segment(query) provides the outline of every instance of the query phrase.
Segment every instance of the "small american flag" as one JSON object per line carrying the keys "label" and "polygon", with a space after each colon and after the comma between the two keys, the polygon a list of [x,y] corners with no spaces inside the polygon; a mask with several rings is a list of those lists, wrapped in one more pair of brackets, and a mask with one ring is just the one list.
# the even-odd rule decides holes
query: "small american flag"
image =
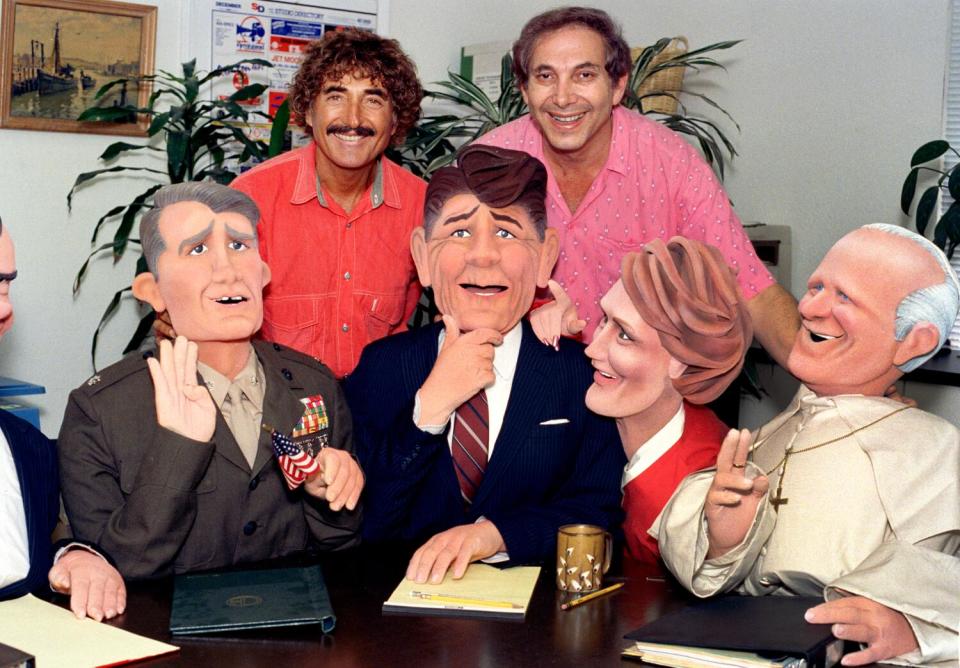
{"label": "small american flag", "polygon": [[314,457],[310,456],[302,447],[290,438],[275,430],[271,430],[271,436],[272,446],[279,465],[287,482],[288,487],[292,490],[299,486],[307,478],[319,470],[319,465]]}

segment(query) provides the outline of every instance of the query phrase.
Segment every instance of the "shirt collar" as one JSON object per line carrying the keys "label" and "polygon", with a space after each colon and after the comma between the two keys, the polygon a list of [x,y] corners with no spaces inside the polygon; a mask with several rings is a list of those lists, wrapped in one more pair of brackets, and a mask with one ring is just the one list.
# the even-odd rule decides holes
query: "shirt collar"
{"label": "shirt collar", "polygon": [[232,385],[237,385],[256,410],[262,411],[265,392],[265,378],[263,368],[252,346],[250,346],[248,359],[243,368],[232,381],[212,368],[198,361],[197,366],[203,380],[218,408],[222,408],[228,389]]}
{"label": "shirt collar", "polygon": [[[374,180],[370,189],[370,199],[371,209],[375,209],[384,203],[384,172],[382,158],[377,160],[375,169]],[[323,191],[322,185],[319,176],[314,168],[315,194],[320,205],[326,208],[330,208]]]}
{"label": "shirt collar", "polygon": [[613,108],[611,117],[612,125],[611,143],[608,157],[603,169],[612,171],[622,175],[628,174],[627,163],[634,156],[628,156],[629,139],[625,115],[631,113],[638,113],[624,108],[621,104]]}
{"label": "shirt collar", "polygon": [[679,409],[669,421],[635,452],[625,467],[621,482],[621,489],[651,466],[675,444],[679,441],[683,433],[685,421],[685,409],[682,401]]}

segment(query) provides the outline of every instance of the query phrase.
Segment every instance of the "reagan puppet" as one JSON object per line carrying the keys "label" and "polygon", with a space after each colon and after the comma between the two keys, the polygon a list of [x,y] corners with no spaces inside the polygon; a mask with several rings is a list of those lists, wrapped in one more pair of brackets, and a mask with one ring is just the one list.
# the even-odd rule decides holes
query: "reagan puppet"
{"label": "reagan puppet", "polygon": [[[356,506],[364,478],[351,455],[350,416],[332,374],[316,360],[273,343],[250,340],[263,321],[262,292],[271,275],[256,249],[257,206],[244,194],[210,182],[166,186],[154,195],[154,208],[142,219],[140,234],[149,271],[136,277],[133,293],[159,312],[167,309],[179,338],[160,343],[159,358],[135,355],[108,367],[71,393],[59,439],[64,502],[76,534],[104,545],[127,577],[142,577],[227,566],[316,549],[330,550],[357,542],[360,516]],[[315,458],[316,469],[303,488],[289,489],[273,450],[270,430],[276,438],[292,440]]]}
{"label": "reagan puppet", "polygon": [[789,370],[804,383],[788,409],[754,434],[732,432],[724,442],[714,469],[688,476],[657,521],[663,558],[680,582],[700,597],[730,591],[753,595],[824,595],[828,602],[807,611],[807,621],[832,624],[835,636],[861,644],[861,649],[843,657],[845,666],[888,660],[913,663],[957,658],[957,629],[960,617],[960,431],[945,420],[882,396],[898,377],[920,364],[941,347],[958,312],[958,281],[942,253],[925,239],[899,227],[872,224],[846,235],[831,249],[811,277],[799,306],[803,324],[789,358]]}
{"label": "reagan puppet", "polygon": [[603,316],[586,351],[594,368],[594,381],[586,393],[586,406],[598,414],[614,417],[628,462],[622,477],[625,539],[629,554],[638,561],[657,562],[659,555],[656,539],[647,532],[681,480],[689,473],[712,466],[728,428],[704,405],[719,396],[738,374],[751,338],[751,323],[733,274],[716,248],[676,236],[668,244],[658,239],[646,245],[642,253],[630,253],[622,259],[622,277],[599,302]]}
{"label": "reagan puppet", "polygon": [[524,564],[553,558],[558,526],[584,522],[608,527],[616,523],[619,511],[618,481],[623,458],[612,423],[587,411],[582,399],[590,380],[590,368],[578,342],[562,341],[558,351],[542,346],[523,317],[529,309],[537,286],[545,286],[557,257],[557,232],[546,228],[544,206],[546,174],[542,164],[522,152],[471,145],[460,154],[457,166],[436,171],[428,187],[424,226],[413,232],[411,246],[421,283],[433,289],[444,322],[375,342],[366,348],[357,369],[344,382],[353,415],[358,452],[368,478],[365,500],[365,540],[401,539],[420,545],[406,572],[414,580],[439,582],[449,568],[459,578],[471,561],[494,557]]}

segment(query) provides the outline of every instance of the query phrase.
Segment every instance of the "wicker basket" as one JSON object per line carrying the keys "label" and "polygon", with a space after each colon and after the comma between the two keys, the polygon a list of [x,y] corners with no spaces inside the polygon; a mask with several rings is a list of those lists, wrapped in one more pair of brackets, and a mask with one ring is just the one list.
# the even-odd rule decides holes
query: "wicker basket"
{"label": "wicker basket", "polygon": [[[653,92],[663,91],[678,94],[682,90],[685,67],[673,67],[656,73],[644,81],[636,90],[637,97]],[[647,97],[641,101],[643,113],[656,112],[667,114],[674,114],[677,109],[677,100],[667,95]],[[688,42],[685,36],[674,37],[666,48],[652,60],[652,64],[658,64],[668,59],[682,54],[688,51]],[[631,49],[631,60],[635,60],[643,50],[644,46]]]}

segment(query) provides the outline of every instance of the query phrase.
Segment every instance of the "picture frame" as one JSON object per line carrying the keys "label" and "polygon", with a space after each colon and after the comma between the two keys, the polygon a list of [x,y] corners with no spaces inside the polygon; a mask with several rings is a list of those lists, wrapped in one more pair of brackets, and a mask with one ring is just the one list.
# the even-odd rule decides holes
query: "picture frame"
{"label": "picture frame", "polygon": [[[76,121],[79,114],[94,103],[95,93],[106,83],[117,79],[150,75],[154,72],[157,6],[98,0],[2,0],[2,18],[0,29],[0,128],[120,135],[145,135],[148,121],[143,117],[115,123]],[[125,101],[134,94],[140,107],[146,106],[150,91],[148,86],[140,86],[134,92],[115,85],[97,104],[108,105]]]}

